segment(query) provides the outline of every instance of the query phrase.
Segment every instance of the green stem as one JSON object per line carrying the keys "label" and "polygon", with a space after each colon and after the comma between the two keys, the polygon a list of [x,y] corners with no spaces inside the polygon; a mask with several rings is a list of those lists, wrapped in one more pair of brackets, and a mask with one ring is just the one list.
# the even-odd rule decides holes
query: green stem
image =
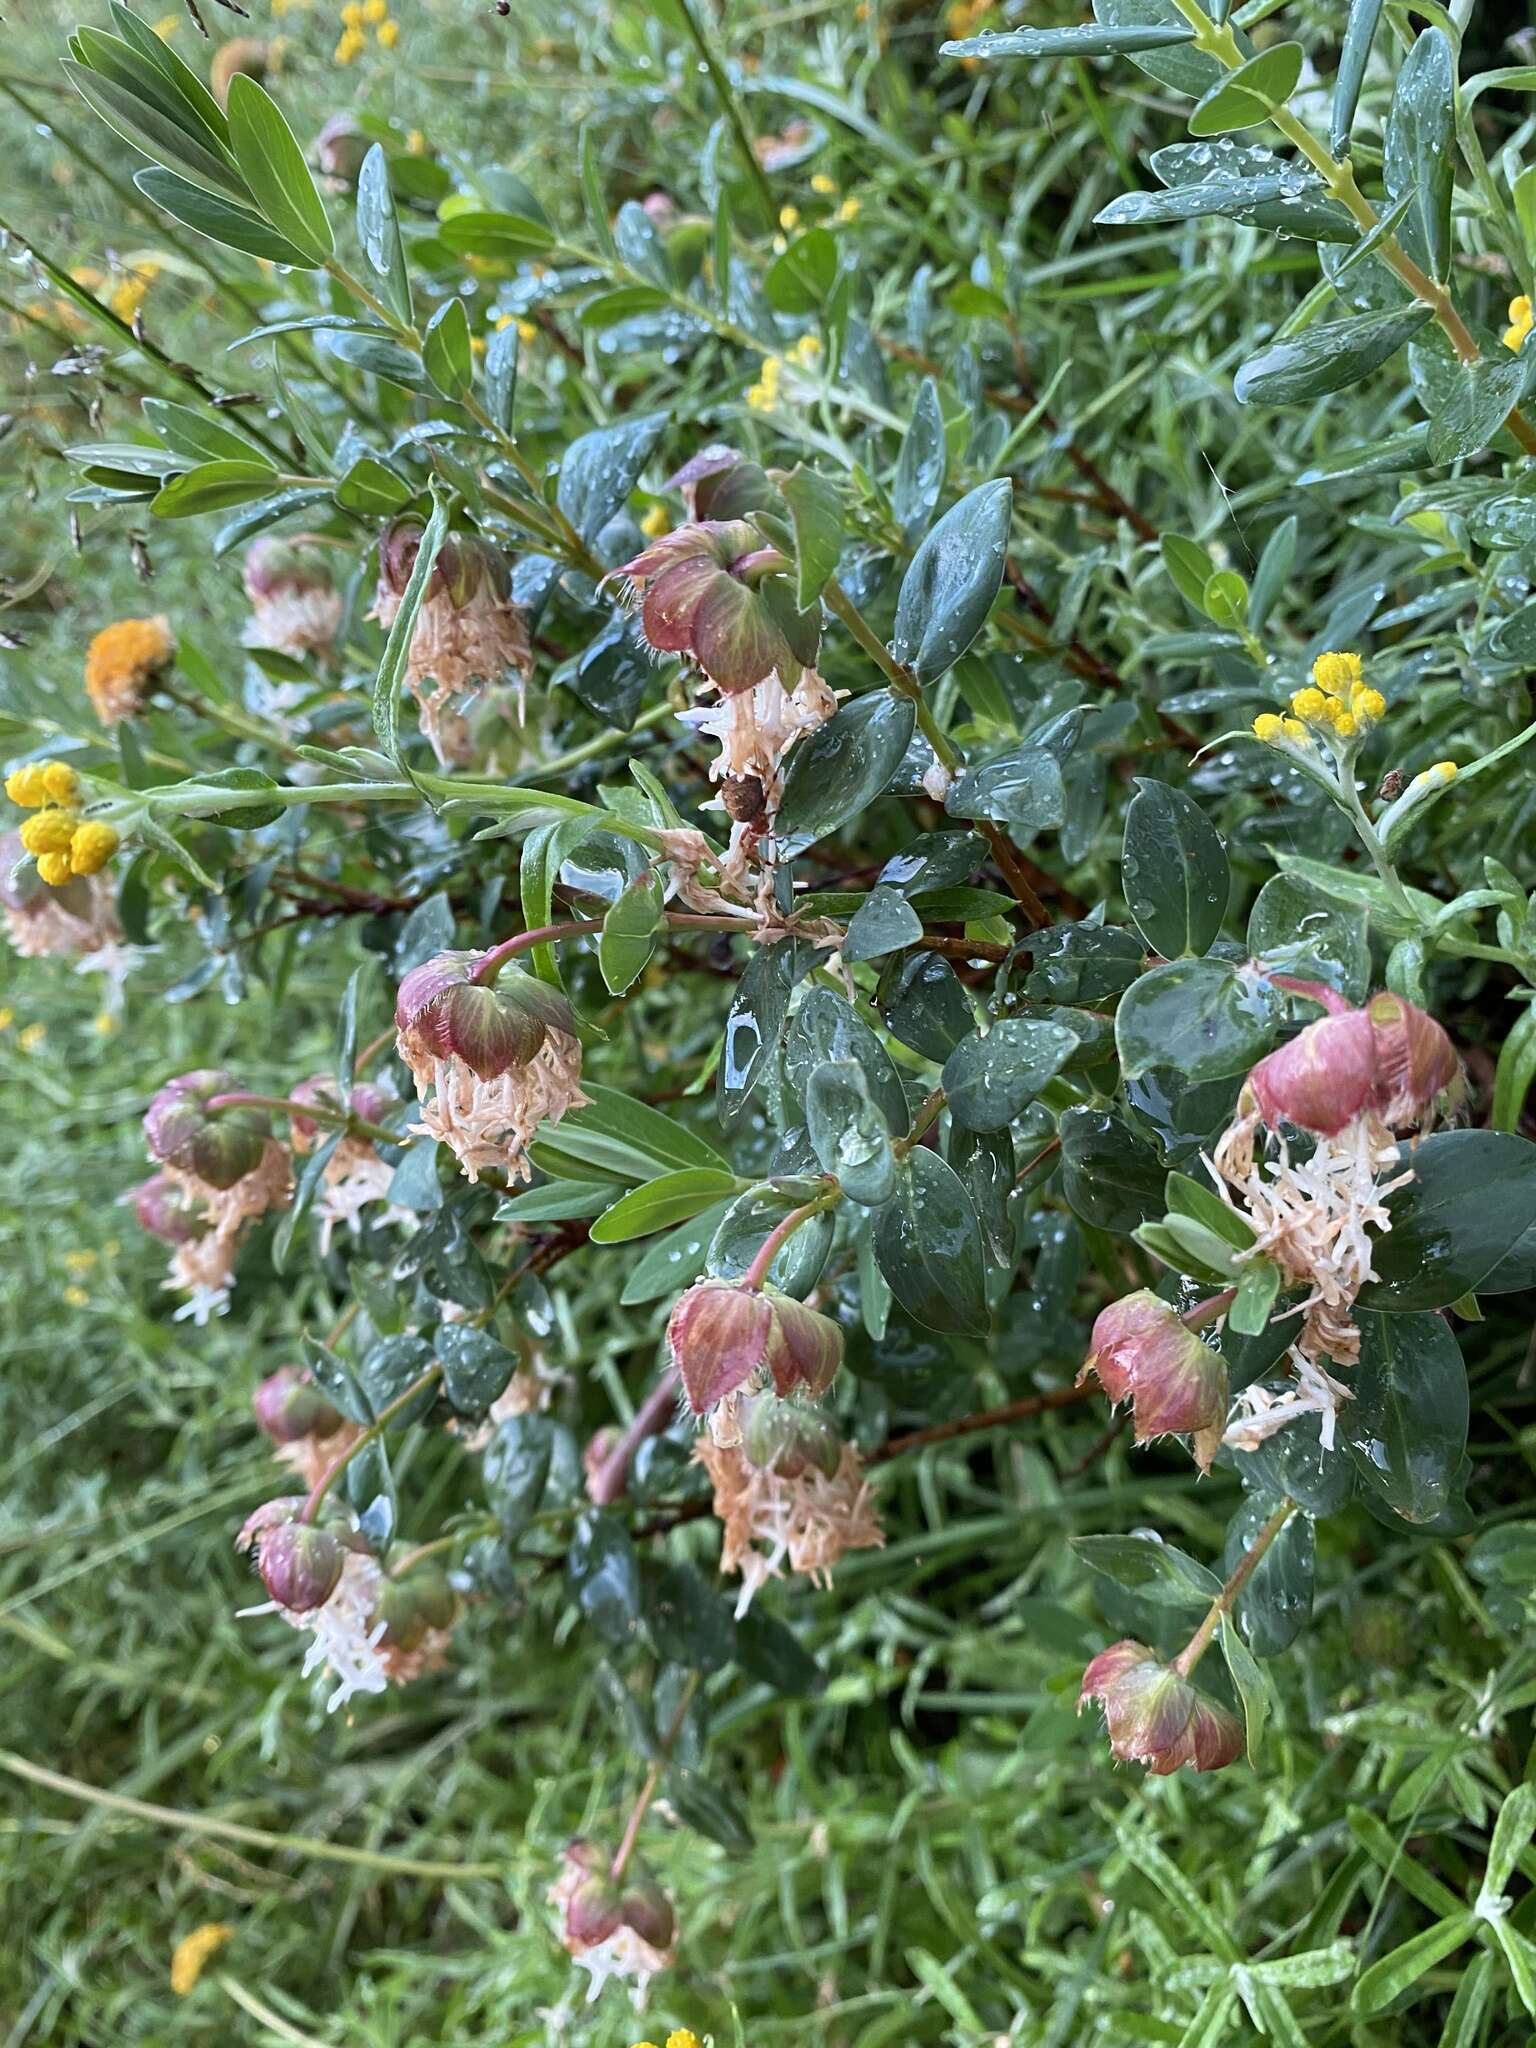
{"label": "green stem", "polygon": [[946,1101],[946,1091],[941,1087],[937,1087],[928,1096],[918,1110],[908,1134],[894,1141],[892,1149],[898,1158],[904,1158],[920,1141],[936,1120]]}
{"label": "green stem", "polygon": [[776,219],[774,197],[757,154],[736,94],[702,31],[690,0],[674,0],[689,35],[709,75],[739,146],[742,158],[770,220]]}
{"label": "green stem", "polygon": [[234,1841],[252,1846],[401,1875],[452,1880],[470,1878],[489,1880],[504,1877],[504,1865],[496,1862],[466,1863],[436,1862],[364,1850],[300,1835],[272,1832],[192,1812],[153,1804],[98,1788],[43,1767],[13,1753],[0,1750],[0,1770],[83,1803],[193,1835]]}
{"label": "green stem", "polygon": [[[1286,107],[1274,107],[1268,118],[1318,173],[1329,193],[1348,210],[1364,237],[1378,227],[1378,214],[1360,191],[1351,164],[1334,156]],[[1449,288],[1429,276],[1404,250],[1394,234],[1382,239],[1376,251],[1416,298],[1429,307],[1464,365],[1480,360],[1480,348],[1456,309]],[[1194,31],[1194,48],[1212,57],[1228,71],[1236,70],[1246,61],[1229,25],[1216,26],[1196,0],[1173,0],[1178,11]],[[1536,454],[1536,430],[1517,407],[1508,414],[1505,425],[1528,453]]]}
{"label": "green stem", "polygon": [[442,1376],[441,1362],[435,1361],[408,1386],[381,1410],[375,1418],[346,1449],[339,1453],[322,1474],[311,1491],[299,1518],[302,1522],[312,1523],[333,1483],[354,1457],[368,1444],[376,1440],[392,1419]]}
{"label": "green stem", "polygon": [[953,774],[961,765],[961,757],[935,719],[925,701],[921,683],[908,667],[896,660],[874,632],[835,577],[825,587],[824,598],[828,608],[847,628],[858,645],[878,666],[895,692],[913,703],[919,728],[943,766]]}
{"label": "green stem", "polygon": [[654,1797],[689,1708],[701,1682],[702,1672],[693,1670],[684,1685],[671,1721],[659,1742],[657,1752],[629,1817],[611,1867],[610,1876],[613,1883],[619,1884],[634,1849],[645,1814]]}
{"label": "green stem", "polygon": [[740,1284],[744,1292],[760,1292],[774,1259],[781,1248],[799,1228],[817,1214],[833,1206],[842,1199],[843,1190],[835,1180],[829,1182],[822,1192],[806,1203],[789,1212],[771,1231],[745,1273]]}
{"label": "green stem", "polygon": [[321,1103],[305,1104],[289,1099],[239,1091],[211,1097],[207,1105],[210,1112],[239,1107],[259,1108],[301,1119],[306,1119],[345,1131],[352,1135],[395,1146],[410,1142],[396,1133],[344,1110]]}
{"label": "green stem", "polygon": [[1244,1587],[1295,1509],[1295,1501],[1287,1498],[1275,1509],[1256,1534],[1253,1542],[1212,1603],[1209,1611],[1185,1649],[1174,1659],[1172,1668],[1184,1677],[1188,1677],[1209,1645],[1222,1621],[1232,1610]]}

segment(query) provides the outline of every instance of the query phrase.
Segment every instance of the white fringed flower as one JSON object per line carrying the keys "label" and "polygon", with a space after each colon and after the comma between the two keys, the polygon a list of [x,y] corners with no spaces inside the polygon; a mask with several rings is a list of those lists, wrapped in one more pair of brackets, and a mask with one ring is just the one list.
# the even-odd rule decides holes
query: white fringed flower
{"label": "white fringed flower", "polygon": [[274,1601],[240,1611],[244,1615],[277,1614],[291,1627],[314,1635],[303,1660],[302,1675],[307,1678],[323,1668],[337,1682],[326,1702],[327,1712],[335,1712],[357,1694],[382,1694],[390,1683],[389,1653],[381,1646],[387,1624],[374,1614],[383,1584],[383,1573],[376,1559],[366,1551],[346,1550],[338,1585],[323,1605],[305,1612],[293,1612]]}
{"label": "white fringed flower", "polygon": [[275,1140],[267,1139],[258,1165],[226,1189],[216,1189],[191,1174],[167,1165],[164,1176],[183,1192],[189,1204],[210,1226],[202,1236],[178,1246],[173,1254],[166,1286],[189,1293],[190,1299],[175,1312],[174,1320],[190,1320],[201,1326],[227,1306],[238,1250],[250,1224],[273,1209],[286,1206],[293,1192],[289,1152]]}
{"label": "white fringed flower", "polygon": [[[405,683],[418,704],[422,728],[441,764],[462,764],[472,757],[472,739],[461,702],[477,687],[496,688],[507,674],[515,674],[519,720],[524,716],[527,681],[534,665],[525,616],[511,600],[500,595],[488,576],[473,578],[460,603],[449,589],[432,585],[418,612],[407,661]],[[401,595],[381,573],[371,616],[388,631],[398,613]]]}
{"label": "white fringed flower", "polygon": [[720,1444],[704,1434],[695,1445],[695,1456],[708,1472],[714,1489],[713,1510],[723,1529],[721,1570],[740,1574],[743,1582],[736,1613],[745,1614],[757,1590],[769,1578],[782,1576],[783,1564],[825,1586],[837,1561],[850,1550],[883,1547],[885,1539],[859,1459],[851,1446],[844,1444],[838,1464],[830,1476],[808,1463],[791,1477],[751,1464],[739,1444]]}
{"label": "white fringed flower", "polygon": [[397,1050],[411,1071],[423,1109],[423,1120],[411,1129],[451,1148],[471,1182],[488,1169],[503,1171],[511,1182],[532,1178],[526,1150],[542,1121],[557,1122],[567,1111],[590,1103],[580,1087],[581,1051],[577,1038],[551,1030],[531,1060],[484,1081],[458,1056],[438,1056],[405,1032],[397,1038]]}

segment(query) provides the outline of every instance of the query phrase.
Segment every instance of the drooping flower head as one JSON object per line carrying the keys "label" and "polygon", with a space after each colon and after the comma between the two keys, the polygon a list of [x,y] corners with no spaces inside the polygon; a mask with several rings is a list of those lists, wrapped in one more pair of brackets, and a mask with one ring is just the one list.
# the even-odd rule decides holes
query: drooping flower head
{"label": "drooping flower head", "polygon": [[531,1175],[526,1149],[541,1121],[557,1122],[567,1111],[588,1103],[580,1087],[581,1051],[573,1015],[560,992],[511,966],[488,981],[476,980],[488,955],[459,952],[441,955],[408,973],[399,987],[396,1009],[397,1049],[414,1077],[425,1120],[413,1128],[451,1147],[470,1180],[488,1168],[499,1169],[515,1181]]}
{"label": "drooping flower head", "polygon": [[208,1106],[218,1096],[238,1092],[235,1077],[225,1070],[196,1070],[169,1081],[153,1098],[143,1121],[149,1151],[153,1158],[213,1190],[227,1190],[261,1164],[269,1133],[265,1113],[245,1105],[214,1112]]}
{"label": "drooping flower head", "polygon": [[[468,760],[471,736],[459,701],[479,685],[495,689],[510,674],[516,678],[520,717],[533,661],[525,616],[508,596],[508,564],[499,550],[475,536],[454,535],[445,542],[435,562],[415,624],[405,674],[406,685],[419,704],[423,729],[441,762]],[[387,525],[379,542],[379,574],[372,616],[387,629],[393,624],[419,552],[424,529],[419,519],[400,518]]]}
{"label": "drooping flower head", "polygon": [[613,1859],[604,1846],[580,1837],[567,1845],[560,1874],[548,1897],[557,1910],[560,1940],[574,1962],[592,1977],[589,1999],[595,1999],[610,1977],[632,1981],[638,1991],[675,1960],[675,1913],[659,1883],[637,1855],[630,1858],[621,1879],[611,1877]]}
{"label": "drooping flower head", "polygon": [[700,450],[667,479],[664,489],[682,492],[689,522],[738,520],[772,504],[775,494],[765,469],[727,445],[717,443]]}
{"label": "drooping flower head", "polygon": [[1322,1137],[1333,1137],[1367,1112],[1392,1129],[1419,1123],[1456,1080],[1460,1065],[1444,1028],[1416,1006],[1388,992],[1380,992],[1363,1008],[1340,1010],[1309,1025],[1293,1039],[1257,1063],[1248,1076],[1245,1092],[1271,1130],[1285,1122]]}
{"label": "drooping flower head", "polygon": [[157,1173],[131,1190],[130,1196],[136,1219],[146,1233],[174,1246],[193,1241],[206,1233],[209,1227],[208,1220],[180,1182],[167,1173]]}
{"label": "drooping flower head", "polygon": [[337,112],[328,117],[315,139],[312,155],[316,166],[331,190],[345,190],[355,186],[371,144],[367,133],[351,113]]}
{"label": "drooping flower head", "polygon": [[282,1367],[261,1382],[251,1400],[255,1418],[273,1443],[277,1456],[294,1470],[307,1487],[313,1488],[345,1449],[359,1437],[360,1426],[347,1420],[326,1398],[308,1370],[290,1365]]}
{"label": "drooping flower head", "polygon": [[709,1414],[749,1384],[771,1385],[781,1397],[797,1391],[818,1400],[831,1384],[843,1356],[843,1334],[838,1323],[774,1289],[749,1290],[725,1279],[705,1278],[687,1289],[675,1304],[668,1321],[667,1340],[691,1410],[698,1417]]}
{"label": "drooping flower head", "polygon": [[379,1641],[391,1683],[407,1684],[427,1672],[444,1668],[447,1649],[459,1602],[447,1575],[434,1565],[419,1565],[403,1578],[385,1578],[374,1612],[383,1625]]}
{"label": "drooping flower head", "polygon": [[751,689],[774,672],[792,685],[802,668],[814,662],[820,633],[814,608],[802,614],[795,606],[787,556],[765,543],[757,528],[742,518],[688,523],[661,537],[619,569],[639,598],[641,629],[646,642],[657,652],[688,655],[725,694]]}
{"label": "drooping flower head", "polygon": [[1085,1671],[1078,1703],[1079,1713],[1091,1699],[1102,1702],[1112,1753],[1119,1760],[1143,1763],[1153,1775],[1167,1775],[1186,1766],[1198,1772],[1223,1768],[1236,1760],[1243,1750],[1242,1730],[1233,1715],[1199,1693],[1189,1679],[1157,1658],[1152,1650],[1127,1638],[1097,1654]]}
{"label": "drooping flower head", "polygon": [[1228,1377],[1223,1357],[1188,1328],[1171,1306],[1149,1290],[1139,1290],[1105,1307],[1095,1321],[1088,1355],[1077,1381],[1093,1373],[1114,1405],[1128,1400],[1132,1403],[1134,1439],[1137,1443],[1168,1433],[1190,1434],[1195,1459],[1202,1471],[1209,1470],[1226,1416]]}
{"label": "drooping flower head", "polygon": [[154,682],[175,657],[176,643],[165,616],[119,620],[96,634],[89,645],[85,667],[85,686],[102,725],[112,726],[132,717],[141,710]]}
{"label": "drooping flower head", "polygon": [[344,608],[331,571],[329,551],[314,535],[300,534],[291,537],[261,536],[248,548],[243,565],[243,584],[253,612],[241,635],[245,645],[280,652],[298,659],[331,653]]}

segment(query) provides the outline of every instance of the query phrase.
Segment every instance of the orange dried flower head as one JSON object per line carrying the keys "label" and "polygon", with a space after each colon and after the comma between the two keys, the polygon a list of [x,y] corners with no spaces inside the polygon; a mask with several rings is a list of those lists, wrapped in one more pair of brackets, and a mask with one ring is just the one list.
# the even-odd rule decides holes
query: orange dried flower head
{"label": "orange dried flower head", "polygon": [[175,657],[176,642],[165,616],[120,620],[98,632],[89,645],[85,667],[85,686],[101,723],[110,727],[139,713],[153,681]]}

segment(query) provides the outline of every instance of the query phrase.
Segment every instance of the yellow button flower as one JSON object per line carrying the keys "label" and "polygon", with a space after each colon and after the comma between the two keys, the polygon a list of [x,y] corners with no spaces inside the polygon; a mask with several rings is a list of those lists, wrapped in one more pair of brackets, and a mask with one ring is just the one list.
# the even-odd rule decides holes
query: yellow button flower
{"label": "yellow button flower", "polygon": [[67,853],[44,853],[37,858],[37,872],[43,882],[52,887],[60,887],[70,880],[72,871]]}
{"label": "yellow button flower", "polygon": [[1317,656],[1312,669],[1313,680],[1327,693],[1346,696],[1350,688],[1363,680],[1363,667],[1360,655],[1350,652],[1327,652]]}
{"label": "yellow button flower", "polygon": [[17,1043],[21,1050],[30,1053],[40,1048],[46,1039],[46,1027],[41,1023],[34,1023],[27,1026],[18,1034]]}
{"label": "yellow button flower", "polygon": [[74,813],[55,807],[49,807],[26,819],[20,829],[21,842],[26,851],[38,857],[53,854],[67,855],[78,820]]}
{"label": "yellow button flower", "polygon": [[1383,717],[1386,711],[1386,702],[1381,693],[1373,688],[1365,687],[1351,694],[1351,707],[1357,715],[1374,722]]}
{"label": "yellow button flower", "polygon": [[48,800],[45,763],[30,763],[12,772],[5,780],[5,794],[11,802],[23,808],[38,808]]}
{"label": "yellow button flower", "polygon": [[380,45],[387,50],[393,50],[398,42],[400,34],[399,24],[393,20],[386,20],[377,29],[377,38]]}
{"label": "yellow button flower", "polygon": [[837,210],[837,220],[841,223],[847,224],[857,219],[862,210],[862,203],[858,198],[850,196],[844,200]]}
{"label": "yellow button flower", "polygon": [[787,232],[791,231],[799,224],[800,218],[799,209],[791,204],[781,208],[778,218],[780,227]]}
{"label": "yellow button flower", "polygon": [[65,805],[77,802],[80,795],[80,781],[74,769],[64,762],[49,761],[40,764],[43,785],[47,795],[54,802]]}
{"label": "yellow button flower", "polygon": [[837,188],[836,182],[828,173],[816,172],[810,179],[811,190],[821,196],[830,196],[835,195]]}
{"label": "yellow button flower", "polygon": [[1252,728],[1254,735],[1262,741],[1271,744],[1280,742],[1285,737],[1285,722],[1281,717],[1273,713],[1263,713],[1254,719]]}
{"label": "yellow button flower", "polygon": [[105,822],[88,821],[77,826],[69,843],[69,860],[73,872],[78,875],[96,874],[108,863],[120,844],[119,833]]}
{"label": "yellow button flower", "polygon": [[1501,336],[1505,346],[1513,351],[1518,352],[1533,328],[1533,307],[1531,298],[1526,295],[1519,295],[1510,301],[1508,309],[1509,325]]}
{"label": "yellow button flower", "polygon": [[747,391],[747,402],[750,408],[757,411],[771,411],[775,406],[779,396],[784,364],[782,359],[776,356],[769,356],[764,360],[759,382]]}
{"label": "yellow button flower", "polygon": [[1320,689],[1308,687],[1295,691],[1290,700],[1292,711],[1301,718],[1319,718],[1326,714],[1327,700]]}
{"label": "yellow button flower", "polygon": [[364,0],[362,11],[363,19],[370,24],[377,25],[387,20],[389,15],[388,0]]}
{"label": "yellow button flower", "polygon": [[361,28],[366,17],[363,5],[357,0],[350,0],[340,9],[340,17],[344,27],[350,29]]}

